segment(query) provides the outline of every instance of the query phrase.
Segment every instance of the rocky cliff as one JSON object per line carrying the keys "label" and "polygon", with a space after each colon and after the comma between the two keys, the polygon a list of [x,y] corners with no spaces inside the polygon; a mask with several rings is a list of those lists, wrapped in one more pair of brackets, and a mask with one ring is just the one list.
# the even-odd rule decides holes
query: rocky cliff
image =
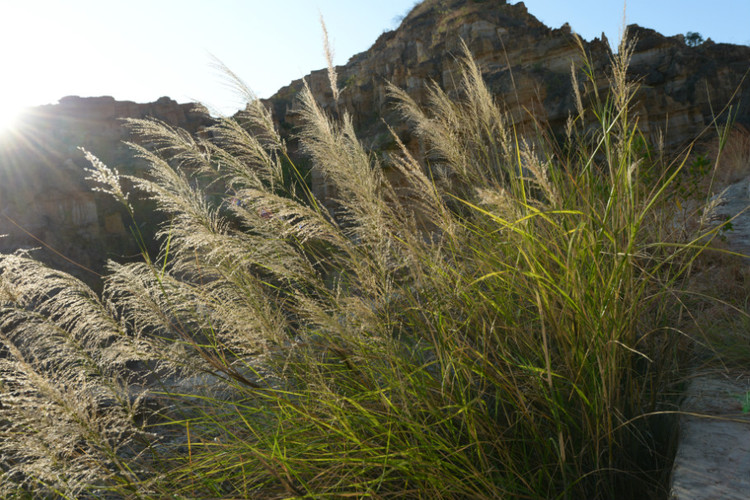
{"label": "rocky cliff", "polygon": [[[36,248],[35,255],[47,263],[70,272],[93,284],[98,284],[97,275],[108,258],[123,260],[139,254],[139,246],[128,228],[132,223],[124,210],[107,195],[95,192],[85,180],[84,168],[89,166],[78,147],[84,147],[124,174],[134,174],[141,167],[122,141],[131,138],[121,119],[153,117],[194,132],[211,123],[211,118],[203,107],[193,104],[179,104],[167,97],[145,104],[117,101],[110,97],[83,98],[71,96],[63,98],[57,104],[32,108],[19,119],[15,127],[0,136],[0,235],[0,252],[7,252],[22,248]],[[149,219],[140,219],[141,229],[145,234],[154,234]]]}
{"label": "rocky cliff", "polygon": [[[511,5],[502,0],[425,0],[406,16],[397,30],[384,33],[369,50],[352,57],[347,64],[338,68],[340,95],[338,106],[351,114],[364,142],[377,150],[394,146],[382,120],[396,126],[401,121],[393,109],[386,90],[388,81],[406,90],[419,101],[424,101],[426,86],[432,81],[450,90],[456,77],[456,56],[461,55],[461,40],[465,42],[482,68],[486,81],[519,130],[531,124],[533,116],[549,123],[553,132],[562,134],[568,115],[576,113],[571,81],[571,63],[580,73],[583,58],[568,25],[552,30],[528,12],[523,3]],[[629,27],[629,34],[636,42],[628,78],[641,84],[634,107],[641,129],[654,144],[662,143],[669,151],[676,151],[693,139],[729,104],[733,104],[736,122],[750,126],[750,79],[743,79],[750,68],[750,47],[706,42],[696,47],[687,46],[682,36],[666,37],[652,30],[633,25]],[[292,129],[297,123],[295,97],[302,87],[302,80],[296,80],[269,99],[282,129]],[[604,35],[583,45],[597,75],[599,90],[607,91],[611,52]],[[305,79],[324,107],[331,111],[335,108],[326,70],[320,70],[307,75]],[[397,128],[406,144],[411,140],[404,126]]]}
{"label": "rocky cliff", "polygon": [[[457,58],[464,40],[482,68],[486,80],[520,132],[532,122],[532,116],[548,121],[554,133],[562,133],[566,120],[575,109],[570,73],[572,64],[580,70],[583,57],[567,24],[554,30],[542,24],[520,3],[511,6],[503,0],[426,0],[413,8],[397,30],[382,34],[369,50],[355,56],[338,70],[340,94],[338,109],[350,112],[363,142],[377,151],[396,146],[383,122],[393,125],[407,145],[418,147],[392,106],[386,90],[388,81],[407,90],[414,98],[423,101],[429,81],[450,89],[457,74]],[[137,173],[139,167],[121,141],[129,137],[119,118],[152,116],[195,133],[212,122],[204,107],[192,104],[178,104],[167,97],[148,104],[115,101],[112,97],[89,98],[65,97],[58,104],[40,107],[27,114],[15,132],[0,138],[0,235],[0,251],[39,247],[36,255],[93,283],[97,276],[82,267],[98,272],[107,258],[124,259],[140,251],[127,228],[130,222],[118,206],[106,196],[93,193],[83,180],[86,163],[77,147],[83,146],[123,173]],[[697,47],[688,47],[681,36],[667,38],[649,29],[631,25],[630,34],[637,40],[628,77],[641,84],[634,106],[641,128],[655,145],[661,142],[673,152],[695,137],[727,104],[733,104],[736,121],[750,129],[750,79],[743,79],[750,67],[750,47],[706,42]],[[296,96],[304,84],[298,79],[267,100],[283,133],[290,133],[298,123]],[[609,43],[602,38],[582,44],[600,79],[596,83],[605,92],[610,61]],[[304,77],[323,106],[333,113],[336,108],[325,69]],[[314,190],[325,196],[325,180],[313,176]],[[143,227],[145,234],[152,233],[152,228]]]}

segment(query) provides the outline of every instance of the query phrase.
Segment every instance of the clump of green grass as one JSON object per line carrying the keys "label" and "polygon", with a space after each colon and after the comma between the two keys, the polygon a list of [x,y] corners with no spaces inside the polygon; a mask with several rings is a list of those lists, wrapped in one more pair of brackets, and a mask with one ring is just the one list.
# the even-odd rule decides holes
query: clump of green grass
{"label": "clump of green grass", "polygon": [[[171,219],[161,230],[162,253],[139,264],[111,264],[102,299],[71,278],[43,268],[24,256],[2,256],[3,390],[0,445],[3,488],[68,496],[221,497],[595,498],[638,497],[654,485],[654,471],[666,458],[656,413],[664,408],[677,370],[679,294],[690,264],[702,246],[676,239],[668,204],[661,202],[676,173],[644,186],[636,144],[639,134],[627,111],[635,89],[624,76],[631,48],[624,43],[614,61],[610,95],[579,94],[580,114],[571,119],[564,148],[541,137],[522,139],[492,97],[467,49],[461,62],[461,80],[455,95],[432,86],[425,110],[398,88],[390,92],[430,152],[422,162],[405,148],[385,160],[362,147],[346,112],[338,122],[325,114],[307,87],[300,96],[300,149],[338,194],[335,219],[303,182],[267,109],[249,93],[249,106],[235,119],[223,119],[203,139],[150,120],[131,120],[130,127],[154,148],[130,145],[150,165],[148,178],[131,178]],[[64,422],[75,430],[75,438],[48,449],[46,429]],[[124,200],[118,177],[94,161],[107,190]],[[28,408],[54,408],[43,420],[17,420]],[[400,175],[393,185],[383,175],[383,161]],[[33,453],[20,448],[24,439],[37,439]],[[594,90],[597,80],[590,67],[583,68]]]}

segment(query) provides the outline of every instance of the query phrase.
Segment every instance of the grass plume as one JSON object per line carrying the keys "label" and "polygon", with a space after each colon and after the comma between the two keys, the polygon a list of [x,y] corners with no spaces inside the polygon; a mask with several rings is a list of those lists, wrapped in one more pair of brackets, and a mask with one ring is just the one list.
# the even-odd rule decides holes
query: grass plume
{"label": "grass plume", "polygon": [[[345,111],[334,120],[323,111],[307,86],[301,93],[300,149],[338,192],[336,217],[312,196],[264,106],[254,98],[237,118],[223,118],[200,139],[154,120],[130,120],[130,126],[151,148],[131,144],[134,154],[150,165],[146,177],[128,179],[171,218],[161,231],[162,253],[139,264],[111,264],[101,299],[73,279],[20,255],[0,256],[0,337],[3,347],[0,415],[2,491],[79,497],[142,496],[282,498],[352,496],[427,498],[637,498],[653,486],[653,469],[663,462],[659,411],[667,407],[677,371],[679,335],[673,330],[687,273],[705,238],[675,239],[669,205],[661,202],[675,176],[662,176],[655,185],[644,185],[636,143],[640,133],[627,114],[635,88],[627,79],[628,45],[613,59],[612,96],[575,94],[578,108],[589,102],[593,113],[580,109],[568,126],[568,145],[519,137],[482,80],[481,71],[464,44],[458,100],[433,85],[425,109],[396,87],[389,88],[403,115],[429,149],[425,160],[413,156],[394,134],[400,153],[386,160],[363,148]],[[97,176],[121,202],[128,203],[113,177]],[[381,171],[388,160],[404,182],[392,186]],[[590,67],[583,67],[593,89],[598,81]],[[93,158],[95,172],[111,172]]]}

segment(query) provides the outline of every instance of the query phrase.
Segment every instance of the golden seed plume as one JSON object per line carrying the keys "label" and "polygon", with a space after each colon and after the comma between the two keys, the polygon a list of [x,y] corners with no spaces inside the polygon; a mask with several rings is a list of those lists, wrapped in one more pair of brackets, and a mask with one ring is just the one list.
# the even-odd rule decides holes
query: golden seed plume
{"label": "golden seed plume", "polygon": [[328,75],[332,92],[333,94],[334,101],[338,101],[339,93],[337,82],[337,72],[333,63],[333,51],[330,46],[328,33],[324,19],[321,13],[320,18],[320,22],[323,36],[324,52],[328,68]]}

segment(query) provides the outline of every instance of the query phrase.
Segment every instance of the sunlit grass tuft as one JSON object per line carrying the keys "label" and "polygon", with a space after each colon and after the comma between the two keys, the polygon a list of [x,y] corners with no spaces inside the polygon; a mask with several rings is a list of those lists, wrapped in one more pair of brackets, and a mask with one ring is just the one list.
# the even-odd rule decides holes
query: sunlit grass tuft
{"label": "sunlit grass tuft", "polygon": [[[162,253],[139,264],[111,265],[101,300],[76,282],[20,256],[2,256],[1,289],[4,397],[0,410],[2,483],[7,490],[79,496],[205,497],[610,498],[643,498],[669,457],[661,410],[670,408],[683,336],[678,330],[689,268],[711,235],[686,235],[675,227],[674,208],[666,195],[680,168],[643,178],[639,131],[627,112],[636,87],[625,78],[630,48],[624,44],[613,61],[611,95],[578,94],[583,110],[569,121],[567,144],[520,136],[493,98],[465,46],[456,96],[433,86],[425,109],[396,87],[391,94],[429,152],[424,162],[405,149],[385,159],[360,145],[350,117],[329,118],[306,86],[300,97],[300,149],[338,194],[336,218],[314,197],[288,153],[267,109],[255,99],[237,119],[224,119],[199,139],[152,120],[130,120],[130,127],[154,149],[130,145],[149,166],[148,177],[129,179],[170,217],[161,232]],[[69,438],[45,449],[46,433],[64,424]],[[392,186],[381,171],[385,161],[401,176]],[[572,69],[597,85],[591,66]],[[24,411],[49,408],[42,420],[32,420]],[[107,184],[125,204],[126,196],[113,181]],[[97,172],[108,171],[93,158]]]}

